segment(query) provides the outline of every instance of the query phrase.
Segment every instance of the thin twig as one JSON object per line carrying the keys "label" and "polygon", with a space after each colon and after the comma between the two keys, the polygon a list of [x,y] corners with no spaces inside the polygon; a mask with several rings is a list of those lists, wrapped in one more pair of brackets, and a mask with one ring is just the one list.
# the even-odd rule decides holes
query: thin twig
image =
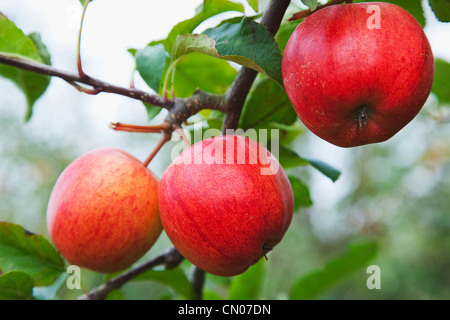
{"label": "thin twig", "polygon": [[158,133],[162,131],[162,130],[166,130],[170,129],[170,125],[169,124],[165,122],[161,124],[157,125],[148,125],[150,126],[127,124],[118,122],[116,123],[111,123],[110,126],[113,129],[117,131],[135,132],[146,133]]}
{"label": "thin twig", "polygon": [[191,144],[190,140],[189,140],[184,132],[182,127],[180,126],[176,128],[175,131],[182,139],[186,146],[189,147]]}
{"label": "thin twig", "polygon": [[164,265],[166,269],[171,269],[179,265],[184,258],[181,255],[173,246],[169,250],[153,259],[123,273],[118,276],[111,279],[106,282],[103,286],[94,289],[85,295],[78,298],[78,300],[104,300],[111,291],[119,288],[132,279],[136,277],[144,272],[154,268],[155,267],[160,265]]}
{"label": "thin twig", "polygon": [[126,88],[118,86],[90,77],[84,78],[77,74],[65,71],[40,63],[12,56],[0,54],[0,63],[16,67],[28,71],[34,72],[45,75],[57,77],[62,79],[73,85],[75,83],[79,83],[87,85],[100,92],[104,92],[117,94],[141,101],[153,105],[168,109],[175,103],[172,100],[166,101],[158,95],[149,93],[133,88]]}

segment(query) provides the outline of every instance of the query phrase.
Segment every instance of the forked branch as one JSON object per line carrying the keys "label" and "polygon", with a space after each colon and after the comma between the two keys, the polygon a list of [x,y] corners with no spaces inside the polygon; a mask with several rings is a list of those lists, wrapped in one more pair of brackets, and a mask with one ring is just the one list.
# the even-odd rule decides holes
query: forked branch
{"label": "forked branch", "polygon": [[116,277],[111,279],[104,284],[100,287],[92,290],[88,293],[78,298],[78,300],[104,300],[111,291],[121,288],[124,284],[141,274],[155,267],[163,265],[166,269],[170,269],[174,268],[180,264],[183,258],[176,249],[172,247],[164,253],[151,260],[140,265],[134,268],[127,271]]}

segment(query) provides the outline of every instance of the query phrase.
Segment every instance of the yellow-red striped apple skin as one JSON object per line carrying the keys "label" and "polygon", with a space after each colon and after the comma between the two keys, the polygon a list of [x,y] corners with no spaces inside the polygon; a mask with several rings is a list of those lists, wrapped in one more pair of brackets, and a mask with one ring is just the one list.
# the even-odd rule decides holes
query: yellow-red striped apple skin
{"label": "yellow-red striped apple skin", "polygon": [[72,264],[103,273],[113,273],[127,268],[143,256],[154,244],[162,232],[157,199],[159,179],[136,158],[124,151],[114,148],[100,148],[84,154],[71,163],[60,175],[53,189],[49,200],[47,212],[47,227],[52,242],[62,255]]}
{"label": "yellow-red striped apple skin", "polygon": [[[257,142],[246,137],[228,135],[198,142],[187,149],[168,167],[161,178],[159,197],[160,213],[165,232],[174,245],[184,257],[199,268],[216,275],[228,277],[243,273],[250,266],[258,261],[281,241],[291,222],[293,211],[293,192],[286,174],[274,156]],[[223,164],[207,161],[209,151],[219,148],[234,139],[234,151],[223,157]],[[255,163],[251,164],[249,158],[242,164],[237,155],[243,149]],[[261,174],[263,168],[268,169],[269,160],[275,169],[272,174]],[[258,146],[263,148],[261,154],[257,155]]]}

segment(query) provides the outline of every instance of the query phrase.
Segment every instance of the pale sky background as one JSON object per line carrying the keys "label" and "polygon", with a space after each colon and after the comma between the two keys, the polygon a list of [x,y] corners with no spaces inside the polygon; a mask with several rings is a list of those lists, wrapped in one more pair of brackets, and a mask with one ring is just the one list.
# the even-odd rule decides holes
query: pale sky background
{"label": "pale sky background", "polygon": [[[95,0],[89,7],[85,20],[82,44],[82,59],[85,72],[90,75],[121,86],[128,86],[134,63],[131,55],[127,52],[127,48],[142,48],[150,41],[165,38],[173,26],[178,22],[192,17],[201,0]],[[142,160],[149,154],[157,140],[157,136],[138,137],[135,145],[129,145],[129,139],[124,139],[123,133],[115,132],[108,127],[109,123],[117,121],[138,124],[146,124],[146,113],[140,102],[112,94],[102,94],[91,96],[78,92],[64,81],[54,78],[44,96],[36,103],[33,117],[29,123],[22,125],[29,136],[38,136],[44,141],[56,141],[60,144],[73,144],[78,146],[80,154],[97,147],[108,146],[116,146],[131,152]],[[51,54],[53,67],[75,72],[77,36],[82,7],[78,0],[0,0],[0,12],[6,15],[26,33],[39,31]],[[334,184],[322,175],[313,173],[313,183],[310,187],[316,210],[312,222],[316,224],[317,230],[326,234],[327,229],[336,222],[332,209],[335,204],[351,185],[345,174]],[[298,150],[305,155],[324,160],[345,171],[352,150],[335,147],[311,135],[313,148],[300,145]],[[425,29],[435,56],[450,60],[450,24],[438,23],[428,7],[426,13],[429,23]],[[25,113],[25,99],[21,92],[9,81],[0,78],[0,112],[22,120]],[[413,152],[417,146],[408,143],[408,139],[402,139],[402,135],[422,134],[412,123],[389,143],[404,143],[398,145]],[[158,158],[171,153],[163,149],[149,166],[160,177],[164,168],[159,165]],[[137,78],[137,87],[148,90],[145,84]],[[209,25],[205,24],[200,27],[200,31]]]}

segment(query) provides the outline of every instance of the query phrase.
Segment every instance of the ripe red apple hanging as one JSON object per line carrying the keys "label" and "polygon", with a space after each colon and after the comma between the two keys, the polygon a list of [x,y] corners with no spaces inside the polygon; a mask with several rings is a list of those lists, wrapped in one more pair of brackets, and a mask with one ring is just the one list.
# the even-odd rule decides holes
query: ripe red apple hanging
{"label": "ripe red apple hanging", "polygon": [[421,26],[410,13],[398,6],[392,4],[379,2],[331,5],[314,13],[303,21],[292,34],[285,49],[282,66],[283,79],[286,92],[301,121],[316,135],[337,146],[350,147],[385,141],[393,136],[413,119],[419,112],[429,96],[434,76],[434,60],[430,45]]}
{"label": "ripe red apple hanging", "polygon": [[193,145],[180,154],[166,170],[161,178],[159,194],[160,217],[166,233],[174,245],[184,257],[198,267],[210,273],[221,276],[233,276],[241,273],[259,260],[281,241],[291,222],[294,202],[292,187],[283,169],[274,156],[266,149],[255,141],[242,136],[227,135],[202,141]]}
{"label": "ripe red apple hanging", "polygon": [[130,266],[144,255],[154,244],[162,232],[162,227],[158,210],[157,194],[159,182],[156,176],[137,159],[124,151],[112,148],[100,148],[84,154],[70,164],[60,175],[52,191],[47,210],[47,223],[48,231],[54,245],[70,263],[102,273],[110,273],[120,271]]}

